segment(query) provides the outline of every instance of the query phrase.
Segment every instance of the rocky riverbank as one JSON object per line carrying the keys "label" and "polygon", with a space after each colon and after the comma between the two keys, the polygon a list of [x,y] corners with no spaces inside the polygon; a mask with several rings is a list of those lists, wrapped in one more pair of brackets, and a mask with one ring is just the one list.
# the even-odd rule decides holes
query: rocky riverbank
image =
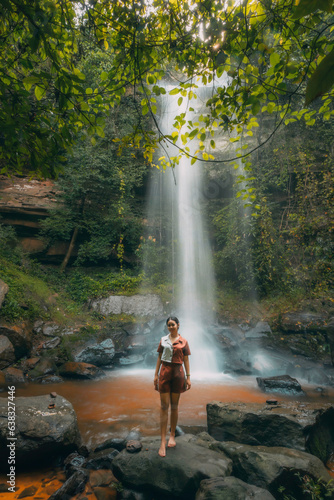
{"label": "rocky riverbank", "polygon": [[[245,500],[256,496],[263,500],[284,499],[284,495],[300,500],[309,498],[305,490],[315,484],[320,492],[330,491],[330,476],[324,464],[334,453],[334,405],[321,405],[314,403],[285,403],[274,406],[258,404],[246,405],[238,404],[224,405],[218,402],[212,402],[207,406],[208,432],[200,431],[196,434],[186,434],[179,428],[175,449],[167,449],[167,457],[158,457],[159,437],[145,437],[133,432],[125,438],[114,438],[107,440],[91,450],[81,444],[75,413],[70,403],[58,395],[46,395],[37,397],[17,398],[17,424],[15,432],[18,466],[25,469],[33,460],[36,468],[56,460],[61,463],[67,478],[60,488],[51,494],[50,500],[79,500],[90,499],[175,500],[179,499],[198,500],[228,499]],[[7,466],[5,441],[7,429],[4,424],[5,418],[0,418],[1,458],[2,468]],[[1,417],[7,412],[2,398],[0,407]],[[0,490],[5,491],[5,484],[0,484]],[[34,498],[28,491],[23,496]]]}
{"label": "rocky riverbank", "polygon": [[[68,378],[90,379],[104,376],[104,368],[110,369],[135,365],[154,369],[156,361],[156,350],[159,340],[165,333],[165,315],[164,306],[159,296],[151,295],[116,296],[94,301],[87,305],[106,317],[93,324],[73,324],[65,326],[56,322],[39,320],[32,325],[25,323],[13,325],[0,323],[0,385],[15,383],[22,384],[31,381],[45,384],[64,381]],[[257,320],[235,324],[217,318],[216,323],[207,326],[203,335],[216,351],[220,371],[234,375],[253,375],[257,377],[280,375],[288,375],[321,386],[334,386],[334,370],[328,350],[334,341],[334,319],[328,316],[302,312],[285,314],[281,319],[279,325]],[[140,321],[123,320],[124,314],[126,318],[140,316]]]}

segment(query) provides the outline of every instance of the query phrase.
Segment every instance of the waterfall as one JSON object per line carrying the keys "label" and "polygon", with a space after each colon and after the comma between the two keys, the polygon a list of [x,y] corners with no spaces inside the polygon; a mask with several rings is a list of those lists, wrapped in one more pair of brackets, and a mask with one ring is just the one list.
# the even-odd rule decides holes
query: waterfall
{"label": "waterfall", "polygon": [[[202,165],[198,162],[191,166],[191,160],[184,156],[174,169],[170,168],[157,170],[152,177],[148,203],[148,232],[154,233],[155,239],[159,241],[161,255],[165,260],[165,264],[161,263],[161,275],[166,273],[168,281],[172,281],[174,297],[173,312],[180,320],[180,334],[188,340],[192,352],[191,361],[191,373],[198,377],[203,378],[218,372],[215,348],[207,330],[214,321],[215,295],[215,283],[212,266],[212,256],[207,228],[202,211],[203,194],[202,189]],[[170,96],[169,91],[173,88],[166,86],[166,95],[161,98],[161,111],[159,126],[164,134],[171,134],[174,117],[181,113],[186,113],[186,120],[192,119],[199,111],[199,106],[203,104],[200,98],[190,103],[196,109],[192,112],[187,111],[187,102],[178,107],[178,96]],[[177,148],[171,144],[162,146],[159,156],[176,156]],[[145,267],[151,266],[153,262],[148,262]],[[196,143],[192,147],[196,151]],[[176,144],[182,147],[182,143]]]}

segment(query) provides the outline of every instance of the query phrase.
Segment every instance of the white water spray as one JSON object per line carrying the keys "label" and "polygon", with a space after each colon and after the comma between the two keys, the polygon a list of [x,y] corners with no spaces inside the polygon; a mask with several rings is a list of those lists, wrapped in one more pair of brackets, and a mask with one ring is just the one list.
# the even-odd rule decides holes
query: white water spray
{"label": "white water spray", "polygon": [[[173,280],[173,286],[175,290],[174,305],[174,311],[180,320],[180,332],[189,342],[192,353],[191,360],[191,371],[196,377],[205,378],[218,373],[218,365],[216,357],[216,351],[208,333],[208,326],[213,323],[215,299],[215,284],[212,267],[212,257],[206,225],[203,219],[202,208],[203,197],[201,167],[199,163],[192,165],[189,159],[184,156],[174,170],[170,168],[165,171],[157,171],[152,180],[149,203],[151,208],[148,212],[155,217],[160,213],[160,222],[163,213],[166,226],[164,230],[165,244],[171,247],[170,269],[168,273],[169,278]],[[171,134],[173,120],[176,115],[186,112],[186,120],[192,119],[191,113],[187,112],[187,104],[178,107],[178,97],[168,95],[171,88],[166,87],[167,94],[162,101],[162,111],[159,125],[165,134]],[[169,144],[168,149],[169,156],[177,156],[177,149]],[[150,221],[149,214],[149,226],[154,226]],[[192,106],[196,105],[196,101],[192,102]],[[156,231],[159,224],[155,223]],[[192,148],[195,152],[195,143]]]}

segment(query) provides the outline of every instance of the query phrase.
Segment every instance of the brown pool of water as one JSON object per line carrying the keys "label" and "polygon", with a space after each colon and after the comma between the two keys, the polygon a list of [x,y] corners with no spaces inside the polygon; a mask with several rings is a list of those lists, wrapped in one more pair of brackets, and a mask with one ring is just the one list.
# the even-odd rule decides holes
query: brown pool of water
{"label": "brown pool of water", "polygon": [[[29,396],[47,394],[54,391],[71,402],[77,414],[79,427],[84,443],[90,447],[98,444],[111,437],[124,437],[132,430],[137,430],[143,435],[150,435],[159,434],[159,420],[160,402],[159,393],[153,388],[153,370],[127,371],[110,371],[107,377],[100,380],[70,381],[60,384],[45,385],[31,384],[16,390],[16,396]],[[267,399],[278,396],[261,392],[254,377],[241,377],[237,379],[227,376],[222,376],[208,380],[192,379],[192,389],[181,395],[179,410],[179,425],[195,426],[199,425],[206,426],[206,404],[212,401],[265,403]],[[320,396],[310,387],[307,400],[317,398],[324,402],[329,400],[333,401],[334,391],[325,398]],[[292,398],[279,396],[280,400]],[[5,398],[5,392],[0,395]]]}

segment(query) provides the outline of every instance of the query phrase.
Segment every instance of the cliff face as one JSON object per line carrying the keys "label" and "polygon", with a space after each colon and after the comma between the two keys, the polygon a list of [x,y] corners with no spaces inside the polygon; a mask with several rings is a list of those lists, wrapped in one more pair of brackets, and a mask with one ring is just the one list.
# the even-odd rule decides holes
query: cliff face
{"label": "cliff face", "polygon": [[18,177],[9,178],[5,176],[0,176],[0,223],[13,226],[15,229],[19,240],[23,248],[28,252],[37,256],[41,259],[50,262],[57,262],[62,259],[67,250],[68,244],[63,242],[57,242],[50,247],[46,248],[44,243],[38,238],[38,234],[40,227],[40,222],[48,216],[48,210],[54,208],[58,205],[56,197],[57,193],[54,182],[50,180],[41,180]]}

